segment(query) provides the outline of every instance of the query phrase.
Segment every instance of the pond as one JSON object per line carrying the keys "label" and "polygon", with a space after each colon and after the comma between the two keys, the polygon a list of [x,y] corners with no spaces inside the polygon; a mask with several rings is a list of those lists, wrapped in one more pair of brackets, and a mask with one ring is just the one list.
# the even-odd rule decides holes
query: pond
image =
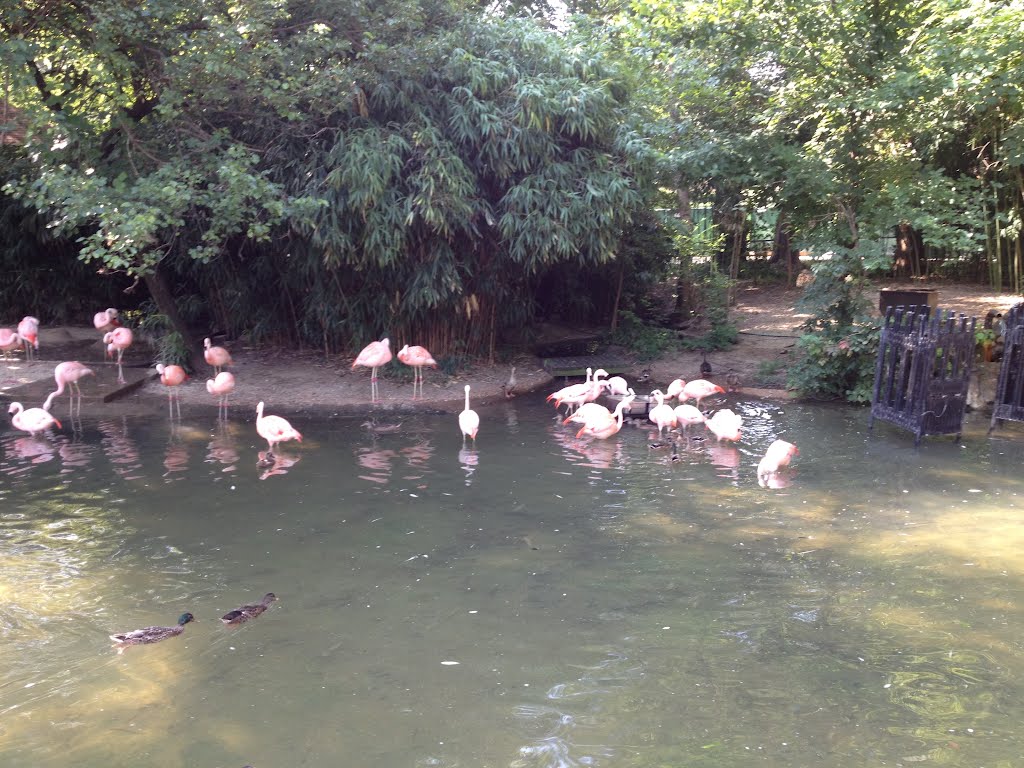
{"label": "pond", "polygon": [[[377,416],[378,429],[401,420],[398,432],[371,432],[358,421],[294,417],[305,442],[285,444],[275,465],[259,465],[253,413],[233,411],[226,425],[213,412],[184,409],[183,420],[85,415],[56,434],[33,439],[6,427],[0,436],[0,762],[7,768],[128,765],[280,768],[352,766],[568,768],[580,766],[848,766],[936,763],[987,767],[1018,765],[1024,750],[1024,649],[1020,640],[1024,538],[1018,515],[1024,491],[1024,430],[1012,425],[989,438],[980,414],[961,443],[934,437],[915,450],[912,436],[881,423],[867,433],[867,411],[747,400],[728,402],[745,420],[743,441],[735,446],[698,438],[660,447],[648,428],[630,425],[608,441],[580,441],[536,395],[483,409],[478,446],[464,448],[454,415]],[[760,488],[754,467],[777,435],[801,447],[788,486]],[[116,652],[107,635],[150,625],[172,625],[185,610],[197,617],[178,638]],[[263,615],[235,628],[222,625],[219,616],[270,591],[280,598]]]}

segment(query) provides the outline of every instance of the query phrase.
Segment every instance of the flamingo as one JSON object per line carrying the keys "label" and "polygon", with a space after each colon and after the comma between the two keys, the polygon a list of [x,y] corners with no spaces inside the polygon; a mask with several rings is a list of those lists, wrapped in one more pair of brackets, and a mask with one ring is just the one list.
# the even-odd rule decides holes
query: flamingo
{"label": "flamingo", "polygon": [[605,418],[611,418],[611,411],[606,407],[600,404],[593,402],[588,402],[579,406],[576,411],[565,418],[562,423],[567,424],[570,422],[585,424]]}
{"label": "flamingo", "polygon": [[381,340],[372,342],[362,349],[352,365],[352,370],[359,366],[371,368],[371,401],[376,403],[378,399],[377,378],[377,369],[391,361],[392,357],[388,337]]}
{"label": "flamingo", "polygon": [[131,330],[125,327],[117,327],[103,335],[103,341],[106,346],[106,354],[108,358],[113,356],[116,350],[117,356],[118,375],[117,382],[122,384],[126,383],[123,375],[122,362],[124,351],[130,347],[133,341],[133,334]]}
{"label": "flamingo", "polygon": [[470,389],[470,385],[466,384],[464,388],[465,394],[465,409],[459,414],[458,421],[463,437],[463,446],[465,446],[466,437],[472,438],[475,447],[476,438],[480,422],[478,414],[470,408],[470,401],[469,397]]}
{"label": "flamingo", "polygon": [[22,346],[24,341],[20,335],[14,330],[7,328],[0,328],[0,350],[2,350],[4,359],[7,359],[7,353],[15,350]]}
{"label": "flamingo", "polygon": [[62,428],[60,422],[45,410],[41,408],[30,408],[25,410],[20,402],[12,402],[9,408],[9,414],[13,414],[12,421],[15,428],[28,432],[34,436],[56,424],[58,428]]}
{"label": "flamingo", "polygon": [[742,418],[729,409],[723,409],[718,411],[711,417],[705,420],[705,425],[716,437],[718,441],[725,440],[734,442],[740,440],[741,434]]}
{"label": "flamingo", "polygon": [[161,383],[168,388],[168,393],[169,411],[172,419],[174,415],[173,410],[173,404],[177,404],[177,415],[180,419],[180,396],[175,388],[184,383],[189,378],[186,372],[181,366],[175,365],[165,365],[158,363],[156,366],[156,370],[160,377]]}
{"label": "flamingo", "polygon": [[629,394],[630,390],[626,381],[622,376],[614,376],[607,380],[606,385],[606,390],[609,395],[622,396]]}
{"label": "flamingo", "polygon": [[580,387],[556,401],[556,405],[566,403],[571,411],[574,405],[576,408],[580,407],[584,404],[595,401],[600,395],[608,383],[601,378],[607,376],[607,372],[603,369],[599,369],[593,373],[593,378],[586,387]]}
{"label": "flamingo", "polygon": [[33,350],[38,350],[39,346],[38,341],[39,321],[36,317],[30,316],[25,316],[19,323],[17,328],[18,334],[26,343],[26,359],[32,359],[33,355]]}
{"label": "flamingo", "polygon": [[701,400],[706,397],[716,393],[725,393],[723,388],[704,379],[696,379],[685,384],[680,395],[680,400],[694,399],[698,408],[700,407]]}
{"label": "flamingo", "polygon": [[423,366],[429,366],[436,369],[437,363],[426,348],[419,346],[413,346],[405,345],[397,354],[398,360],[414,369],[414,388],[413,397],[415,400],[417,385],[418,382],[421,395],[422,396],[423,378],[422,371]]}
{"label": "flamingo", "polygon": [[219,411],[223,411],[226,415],[227,403],[227,397],[235,388],[235,378],[233,374],[226,371],[222,371],[216,375],[215,379],[208,379],[206,382],[206,388],[209,393],[218,397],[218,401]]}
{"label": "flamingo", "polygon": [[789,465],[792,458],[800,453],[796,445],[777,438],[769,447],[757,466],[757,474],[759,485],[763,487],[768,485],[772,476],[776,474],[784,467]]}
{"label": "flamingo", "polygon": [[300,433],[292,427],[286,419],[275,415],[263,416],[264,402],[260,401],[257,406],[256,430],[259,435],[268,441],[268,448],[267,455],[272,458],[274,447],[282,442],[292,440],[303,441]]}
{"label": "flamingo", "polygon": [[692,405],[688,404],[682,404],[675,407],[674,411],[679,424],[683,425],[684,431],[686,427],[705,422],[705,416],[699,409]]}
{"label": "flamingo", "polygon": [[664,402],[666,396],[661,391],[657,389],[651,392],[651,396],[657,400],[657,405],[650,409],[648,416],[649,420],[658,426],[659,436],[665,427],[671,429],[677,427],[677,418],[674,410]]}
{"label": "flamingo", "polygon": [[95,314],[93,320],[95,329],[100,332],[106,333],[121,325],[118,317],[119,313],[116,308],[109,308]]}
{"label": "flamingo", "polygon": [[69,390],[70,407],[72,414],[74,411],[74,403],[76,395],[80,405],[81,395],[78,380],[85,376],[94,375],[94,371],[77,361],[65,361],[57,365],[54,370],[54,377],[58,388],[48,396],[43,404],[42,409],[48,412],[54,399],[62,394],[67,386]]}
{"label": "flamingo", "polygon": [[674,398],[680,397],[687,382],[681,378],[677,378],[670,383],[667,388],[665,394],[665,399],[670,400]]}
{"label": "flamingo", "polygon": [[204,357],[207,363],[213,367],[215,374],[220,374],[223,367],[233,365],[233,361],[228,350],[219,346],[213,346],[210,338],[204,338]]}
{"label": "flamingo", "polygon": [[607,416],[584,424],[582,428],[577,432],[576,438],[586,435],[601,439],[606,439],[619,432],[623,424],[623,413],[625,408],[631,404],[636,395],[630,394],[619,401],[613,412]]}
{"label": "flamingo", "polygon": [[569,385],[548,395],[545,400],[547,402],[554,400],[558,408],[565,397],[571,397],[577,394],[589,391],[593,375],[593,368],[587,368],[586,382]]}

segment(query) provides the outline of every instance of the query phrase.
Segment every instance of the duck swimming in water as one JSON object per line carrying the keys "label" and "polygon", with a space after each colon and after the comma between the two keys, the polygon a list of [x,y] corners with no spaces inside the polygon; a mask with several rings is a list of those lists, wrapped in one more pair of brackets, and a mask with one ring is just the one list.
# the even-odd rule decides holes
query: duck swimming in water
{"label": "duck swimming in water", "polygon": [[186,624],[195,620],[192,613],[186,612],[180,616],[176,626],[153,626],[117,634],[113,634],[109,636],[117,648],[119,653],[123,652],[124,647],[131,645],[154,643],[182,634]]}

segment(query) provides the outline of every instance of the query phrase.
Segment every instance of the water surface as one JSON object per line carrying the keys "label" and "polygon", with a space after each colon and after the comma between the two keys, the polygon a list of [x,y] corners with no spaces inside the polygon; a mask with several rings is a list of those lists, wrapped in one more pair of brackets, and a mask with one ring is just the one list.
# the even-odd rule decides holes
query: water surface
{"label": "water surface", "polygon": [[[204,409],[181,420],[89,415],[55,435],[29,438],[8,428],[0,436],[0,759],[7,768],[59,766],[365,766],[566,768],[576,766],[864,766],[924,762],[987,767],[1021,764],[1024,664],[1019,627],[1024,560],[1018,507],[1024,490],[1024,429],[1012,425],[988,439],[979,416],[962,443],[934,437],[915,450],[912,436],[882,423],[869,436],[866,411],[751,401],[727,402],[745,418],[744,440],[736,446],[683,438],[673,447],[645,427],[629,426],[609,441],[581,442],[537,397],[522,397],[482,413],[479,445],[464,448],[454,416],[377,416],[379,426],[402,420],[398,432],[374,435],[355,421],[293,418],[306,442],[284,446],[275,464],[257,464],[263,444],[248,413],[233,412],[227,425]],[[769,442],[781,435],[802,452],[785,488],[759,488],[754,467]],[[186,610],[198,617],[179,638],[116,653],[108,634],[173,621]],[[218,616],[269,591],[281,598],[266,614],[238,628],[224,627]]]}

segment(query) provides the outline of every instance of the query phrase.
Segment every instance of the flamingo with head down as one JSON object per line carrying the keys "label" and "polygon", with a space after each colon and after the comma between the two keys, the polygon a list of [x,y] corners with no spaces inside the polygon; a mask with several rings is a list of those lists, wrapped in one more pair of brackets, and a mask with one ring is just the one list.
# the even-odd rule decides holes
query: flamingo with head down
{"label": "flamingo with head down", "polygon": [[81,393],[78,383],[79,379],[89,375],[94,375],[94,371],[77,361],[66,361],[57,365],[54,370],[54,377],[57,384],[57,389],[49,394],[42,406],[43,410],[49,411],[54,399],[59,396],[68,388],[72,414],[74,410],[74,404],[76,399],[81,403]]}
{"label": "flamingo with head down", "polygon": [[213,345],[210,338],[204,338],[204,358],[206,362],[214,368],[215,375],[221,373],[222,369],[227,366],[234,365],[229,351],[223,347]]}
{"label": "flamingo with head down", "polygon": [[777,438],[769,447],[757,466],[757,474],[759,485],[765,487],[769,485],[773,476],[777,474],[780,470],[789,465],[792,459],[800,453],[796,445]]}
{"label": "flamingo with head down", "polygon": [[635,396],[629,393],[619,401],[613,412],[607,415],[600,415],[586,422],[577,433],[576,438],[584,437],[584,435],[600,439],[607,439],[620,431],[624,421],[624,411],[632,402]]}
{"label": "flamingo with head down", "polygon": [[274,415],[264,416],[264,402],[260,401],[257,406],[256,430],[259,435],[268,441],[268,456],[273,456],[274,448],[282,442],[293,440],[302,442],[302,435],[284,418]]}
{"label": "flamingo with head down", "polygon": [[54,425],[61,429],[61,423],[43,408],[30,408],[26,410],[20,402],[12,402],[9,408],[9,414],[12,414],[12,422],[15,428],[28,432],[33,436],[44,431]]}

